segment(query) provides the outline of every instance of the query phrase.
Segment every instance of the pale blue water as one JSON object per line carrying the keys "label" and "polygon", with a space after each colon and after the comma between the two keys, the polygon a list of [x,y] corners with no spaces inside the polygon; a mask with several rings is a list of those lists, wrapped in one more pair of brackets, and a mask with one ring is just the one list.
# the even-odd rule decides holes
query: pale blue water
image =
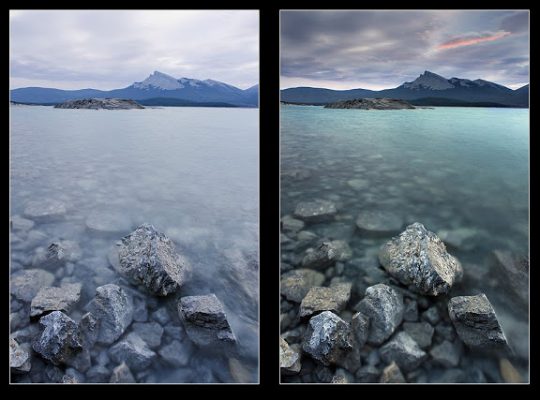
{"label": "pale blue water", "polygon": [[[367,239],[355,233],[354,220],[362,209],[390,209],[401,214],[407,222],[421,222],[432,231],[466,228],[472,233],[467,240],[467,249],[451,249],[464,265],[466,279],[451,295],[463,295],[485,292],[494,306],[509,339],[519,350],[525,376],[527,372],[528,312],[527,307],[517,307],[509,301],[511,294],[498,287],[497,280],[505,278],[492,275],[488,259],[494,249],[508,250],[519,255],[528,255],[528,206],[529,109],[492,108],[444,108],[386,111],[325,109],[321,107],[281,105],[281,215],[292,214],[297,202],[320,198],[334,201],[338,207],[338,215],[335,222],[316,225],[308,229],[321,236],[348,240],[353,250],[353,257],[363,257],[367,254],[376,254],[378,247],[389,238]],[[311,177],[303,180],[291,179],[288,173],[295,170],[310,170]],[[366,187],[356,190],[347,183],[351,179],[367,179]],[[489,271],[486,278],[478,272]]]}
{"label": "pale blue water", "polygon": [[[116,240],[129,233],[141,223],[148,222],[171,237],[178,249],[190,259],[195,273],[194,281],[183,289],[179,295],[216,293],[225,305],[227,315],[241,346],[240,361],[250,372],[250,381],[257,381],[258,349],[258,301],[243,294],[241,285],[258,286],[258,279],[251,274],[242,282],[230,273],[226,257],[240,254],[237,261],[244,256],[258,263],[258,216],[259,210],[258,157],[259,146],[258,109],[184,108],[163,108],[121,111],[69,110],[40,107],[11,106],[10,156],[11,215],[21,215],[28,200],[53,199],[64,202],[68,210],[64,222],[38,224],[32,229],[44,233],[47,238],[27,247],[22,233],[18,243],[12,245],[12,270],[31,267],[31,259],[37,246],[47,246],[50,240],[60,238],[78,241],[83,251],[81,265],[91,265],[95,272],[84,278],[59,275],[55,284],[64,278],[83,279],[83,292],[88,300],[98,284],[118,277],[107,261],[107,251]],[[203,381],[231,381],[227,359],[201,355],[188,344],[184,350],[192,355],[186,368],[166,367],[158,360],[141,380],[158,382]],[[93,211],[111,211],[128,221],[130,228],[113,237],[100,236],[89,232],[85,225],[86,218]],[[160,300],[158,306],[167,305],[174,324],[179,325],[173,300]]]}

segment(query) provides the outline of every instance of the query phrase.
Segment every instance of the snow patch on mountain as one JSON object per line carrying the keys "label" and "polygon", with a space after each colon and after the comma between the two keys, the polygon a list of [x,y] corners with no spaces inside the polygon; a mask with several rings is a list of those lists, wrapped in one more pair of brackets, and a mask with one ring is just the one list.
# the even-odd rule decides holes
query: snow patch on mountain
{"label": "snow patch on mountain", "polygon": [[155,70],[153,74],[152,74],[142,82],[135,82],[132,87],[139,89],[143,89],[156,88],[164,90],[173,90],[180,89],[184,87],[178,80],[171,76]]}

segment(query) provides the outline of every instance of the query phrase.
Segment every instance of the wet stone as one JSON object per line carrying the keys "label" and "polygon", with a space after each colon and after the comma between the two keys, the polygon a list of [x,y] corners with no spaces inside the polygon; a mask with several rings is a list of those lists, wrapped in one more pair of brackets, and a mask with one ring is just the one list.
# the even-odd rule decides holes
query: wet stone
{"label": "wet stone", "polygon": [[158,322],[163,326],[169,323],[170,319],[170,316],[168,310],[164,307],[162,307],[152,313],[152,319]]}
{"label": "wet stone", "polygon": [[288,343],[282,338],[280,338],[280,370],[282,374],[289,375],[296,374],[300,372],[301,368],[301,356],[299,352],[290,347]]}
{"label": "wet stone", "polygon": [[421,318],[426,321],[430,323],[431,325],[435,326],[440,320],[441,319],[439,311],[436,305],[433,306],[429,308],[421,314]]}
{"label": "wet stone", "polygon": [[251,371],[239,360],[235,358],[229,358],[228,362],[229,366],[229,371],[232,378],[234,382],[239,383],[248,383],[253,381]]}
{"label": "wet stone", "polygon": [[173,340],[171,343],[165,346],[158,351],[159,356],[168,364],[174,367],[183,367],[188,365],[191,351],[190,346],[177,340]]}
{"label": "wet stone", "polygon": [[455,330],[452,325],[449,325],[443,322],[441,322],[435,327],[435,331],[437,335],[438,335],[444,339],[451,341],[455,340],[456,334]]}
{"label": "wet stone", "polygon": [[411,300],[405,303],[405,305],[403,318],[405,322],[406,321],[413,322],[418,321],[418,305],[416,301],[417,300]]}
{"label": "wet stone", "polygon": [[403,327],[404,331],[408,333],[413,340],[417,343],[420,348],[425,349],[429,348],[431,345],[434,332],[434,328],[430,324],[426,322],[417,322],[419,323],[411,322],[404,322]]}
{"label": "wet stone", "polygon": [[86,225],[87,229],[94,233],[104,235],[109,235],[122,234],[129,231],[131,229],[132,223],[128,216],[120,212],[116,212],[108,210],[98,210],[90,213],[86,220]]}
{"label": "wet stone", "polygon": [[63,219],[66,213],[66,207],[64,203],[54,200],[46,200],[33,200],[26,203],[25,208],[23,214],[25,217],[37,222],[48,222],[57,221]]}
{"label": "wet stone", "polygon": [[29,352],[22,348],[16,340],[10,337],[10,345],[9,343],[10,351],[10,368],[12,373],[25,373],[30,371],[31,367],[31,361]]}
{"label": "wet stone", "polygon": [[281,277],[281,294],[290,301],[298,303],[302,302],[302,300],[307,294],[312,287],[319,286],[323,283],[325,279],[324,275],[316,271],[308,269],[296,269],[285,273]]}
{"label": "wet stone", "polygon": [[163,333],[163,329],[159,323],[155,322],[143,323],[136,322],[132,324],[132,330],[138,334],[147,344],[152,350],[160,346]]}
{"label": "wet stone", "polygon": [[105,383],[109,381],[111,373],[111,371],[102,365],[97,365],[90,368],[86,373],[86,381],[90,383]]}
{"label": "wet stone", "polygon": [[27,269],[16,273],[11,277],[10,286],[11,294],[16,298],[23,301],[29,302],[34,298],[41,288],[49,286],[53,283],[54,277],[51,273],[41,269]]}
{"label": "wet stone", "polygon": [[357,381],[361,383],[369,383],[378,382],[381,372],[379,369],[372,365],[368,365],[360,368],[355,374]]}
{"label": "wet stone", "polygon": [[281,220],[281,228],[283,232],[288,233],[295,233],[302,230],[304,227],[304,223],[302,220],[296,219],[288,215],[284,216]]}
{"label": "wet stone", "polygon": [[60,287],[43,287],[35,296],[31,303],[30,317],[38,317],[51,311],[62,311],[65,313],[69,313],[77,302],[80,300],[82,284],[78,283],[73,284],[65,284]]}
{"label": "wet stone", "polygon": [[324,269],[335,264],[337,262],[341,262],[346,261],[352,257],[352,251],[346,242],[341,240],[335,240],[333,241],[324,241],[315,248],[310,251],[307,251],[302,261],[302,267],[319,270]]}
{"label": "wet stone", "polygon": [[115,344],[110,350],[109,353],[112,360],[117,363],[125,362],[130,369],[134,371],[139,371],[147,369],[149,367],[156,355],[136,333],[132,332],[124,339]]}
{"label": "wet stone", "polygon": [[496,281],[515,295],[508,298],[519,300],[517,301],[524,305],[529,305],[529,261],[527,257],[519,257],[507,251],[497,250],[493,250],[492,261],[493,268],[499,278]]}
{"label": "wet stone", "polygon": [[411,337],[408,333],[402,331],[398,333],[389,341],[381,347],[380,351],[382,359],[387,363],[394,361],[402,370],[407,372],[415,369],[426,359],[427,355]]}
{"label": "wet stone", "polygon": [[355,346],[361,349],[366,344],[369,332],[369,318],[360,312],[358,312],[352,316],[351,325],[351,329],[353,333],[354,337],[356,341]]}
{"label": "wet stone", "polygon": [[336,384],[342,384],[353,383],[354,381],[354,375],[342,368],[338,368],[332,378],[331,383]]}
{"label": "wet stone", "polygon": [[300,306],[300,317],[307,317],[321,311],[333,311],[334,313],[338,313],[343,310],[350,298],[351,289],[352,285],[349,283],[340,283],[330,287],[315,287],[311,288],[303,300]]}
{"label": "wet stone", "polygon": [[84,348],[89,348],[93,347],[97,340],[99,332],[99,321],[94,317],[92,313],[85,313],[81,318],[79,322],[78,327],[82,340]]}
{"label": "wet stone", "polygon": [[26,219],[19,216],[13,216],[10,220],[10,226],[12,231],[17,232],[26,232],[33,228],[35,224],[32,220]]}
{"label": "wet stone", "polygon": [[401,371],[396,363],[392,361],[392,363],[383,369],[379,382],[382,383],[407,383]]}
{"label": "wet stone", "polygon": [[461,351],[459,345],[450,342],[446,340],[440,344],[433,347],[429,353],[434,362],[435,363],[447,368],[456,367],[459,363]]}
{"label": "wet stone", "polygon": [[36,268],[41,268],[49,270],[55,270],[62,267],[69,262],[76,262],[80,260],[82,252],[77,242],[69,240],[64,240],[62,241],[57,241],[50,244],[46,249],[42,248],[37,249],[32,261],[32,266]]}
{"label": "wet stone", "polygon": [[302,202],[298,203],[294,212],[294,216],[306,222],[321,222],[325,221],[332,220],[337,212],[336,206],[333,202],[325,200],[316,199],[312,201],[306,202]]}
{"label": "wet stone", "polygon": [[356,220],[356,226],[362,233],[374,236],[383,236],[399,232],[402,227],[404,222],[401,216],[389,211],[377,210],[365,210],[359,214]]}

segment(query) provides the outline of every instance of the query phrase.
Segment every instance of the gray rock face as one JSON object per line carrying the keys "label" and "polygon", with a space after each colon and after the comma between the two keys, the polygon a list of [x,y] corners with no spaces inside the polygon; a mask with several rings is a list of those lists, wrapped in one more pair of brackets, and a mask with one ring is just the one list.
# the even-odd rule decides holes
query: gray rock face
{"label": "gray rock face", "polygon": [[457,259],[446,252],[445,244],[433,233],[429,231],[420,223],[411,224],[400,234],[381,247],[379,254],[379,260],[388,273],[418,293],[435,296],[448,293],[453,284],[461,280],[463,275],[463,268]]}
{"label": "gray rock face", "polygon": [[325,311],[310,319],[308,326],[305,332],[303,344],[303,350],[324,365],[336,364],[340,360],[353,348],[353,339],[349,324],[330,311]]}
{"label": "gray rock face", "polygon": [[60,311],[54,311],[40,319],[40,323],[44,328],[40,336],[35,339],[32,348],[43,357],[56,365],[62,364],[82,350],[82,343],[79,331],[76,323],[66,315]]}
{"label": "gray rock face", "polygon": [[78,283],[72,284],[65,284],[60,287],[45,287],[40,290],[31,302],[31,306],[30,317],[37,317],[42,315],[51,311],[62,311],[65,313],[69,313],[73,307],[80,300],[82,284]]}
{"label": "gray rock face", "polygon": [[377,284],[366,289],[365,296],[357,305],[355,309],[362,313],[370,319],[370,324],[369,333],[367,341],[371,344],[379,345],[389,338],[396,329],[402,323],[404,307],[402,295],[398,292],[389,286],[384,284]]}
{"label": "gray rock face", "polygon": [[335,313],[338,313],[343,310],[350,298],[352,283],[339,283],[341,284],[336,284],[331,287],[312,287],[302,301],[300,307],[300,317],[305,317],[310,316],[320,311],[331,311]]}
{"label": "gray rock face", "polygon": [[280,336],[280,370],[282,374],[289,375],[293,375],[299,373],[301,369],[301,356],[299,352],[290,347],[288,343],[282,338]]}
{"label": "gray rock face", "polygon": [[30,355],[27,351],[20,347],[16,340],[10,337],[10,345],[9,343],[10,351],[10,366],[11,372],[16,373],[24,373],[29,372],[31,368]]}
{"label": "gray rock face", "polygon": [[26,302],[30,302],[34,298],[41,288],[49,286],[54,282],[54,275],[42,269],[27,269],[16,273],[11,277],[10,286],[10,291],[13,296],[18,299]]}
{"label": "gray rock face", "polygon": [[127,277],[137,283],[142,284],[152,293],[159,296],[164,296],[175,292],[191,278],[191,266],[183,257],[176,253],[173,242],[166,236],[158,231],[151,225],[143,224],[129,235],[123,238],[119,248],[120,272]]}
{"label": "gray rock face", "polygon": [[460,296],[452,298],[448,304],[448,309],[449,315],[460,338],[466,345],[472,348],[485,349],[502,349],[508,346],[506,338],[499,323],[494,310],[491,304],[484,293],[474,296]]}
{"label": "gray rock face", "polygon": [[403,328],[419,346],[420,348],[425,349],[430,347],[432,342],[432,338],[434,333],[434,329],[429,323],[425,322],[403,322]]}
{"label": "gray rock face", "polygon": [[399,232],[405,222],[401,216],[389,211],[379,210],[365,210],[359,214],[356,220],[356,225],[362,233],[374,236],[379,236],[388,235]]}
{"label": "gray rock face", "polygon": [[325,200],[316,199],[312,201],[306,202],[302,202],[298,203],[294,212],[294,216],[306,222],[314,223],[315,222],[321,222],[325,221],[332,220],[337,212],[337,208],[333,202]]}
{"label": "gray rock face", "polygon": [[69,240],[64,240],[51,243],[46,249],[42,248],[38,249],[32,261],[32,267],[41,268],[49,270],[55,270],[60,267],[64,266],[68,262],[76,262],[81,258],[82,252],[77,242]]}
{"label": "gray rock face", "polygon": [[391,364],[384,368],[380,378],[380,383],[407,383],[401,371],[396,363],[392,362]]}
{"label": "gray rock face", "polygon": [[430,354],[434,362],[446,368],[449,368],[458,366],[460,358],[460,350],[459,346],[446,340],[440,344],[435,346],[431,349]]}
{"label": "gray rock face", "polygon": [[159,323],[155,322],[144,323],[140,323],[136,322],[132,326],[133,331],[137,333],[147,344],[152,350],[160,346],[163,333],[163,329]]}
{"label": "gray rock face", "polygon": [[111,383],[136,383],[135,379],[128,366],[124,362],[114,368],[109,381]]}
{"label": "gray rock face", "polygon": [[166,363],[175,367],[184,367],[188,365],[191,351],[188,345],[177,340],[173,340],[171,343],[165,346],[157,352],[160,356]]}
{"label": "gray rock face", "polygon": [[314,249],[311,251],[307,251],[302,261],[302,266],[305,268],[309,268],[319,270],[324,269],[334,264],[339,261],[346,261],[352,257],[352,251],[346,242],[341,240],[336,240],[332,241],[324,241]]}
{"label": "gray rock face", "polygon": [[133,318],[133,302],[131,296],[119,286],[114,284],[107,284],[96,289],[96,297],[88,304],[88,309],[99,322],[99,333],[97,339],[99,343],[110,344],[116,341],[124,332],[131,323]]}
{"label": "gray rock face", "polygon": [[132,332],[124,339],[112,346],[109,352],[111,358],[114,362],[119,363],[125,362],[125,363],[132,371],[142,371],[149,367],[156,355],[136,333]]}
{"label": "gray rock face", "polygon": [[287,300],[295,302],[299,304],[313,286],[319,286],[324,282],[325,278],[323,274],[313,270],[307,269],[296,269],[285,273],[281,277],[281,295],[288,299]]}
{"label": "gray rock face", "polygon": [[183,322],[187,333],[192,342],[199,346],[204,347],[215,345],[236,344],[236,339],[227,320],[225,311],[223,306],[219,299],[213,294],[200,296],[187,296],[180,299],[178,306],[178,310],[180,318]]}
{"label": "gray rock face", "polygon": [[23,214],[24,216],[34,221],[39,222],[48,222],[57,221],[63,219],[65,215],[66,211],[65,205],[61,202],[53,200],[34,200],[27,202]]}
{"label": "gray rock face", "polygon": [[386,363],[390,363],[393,361],[404,371],[411,371],[415,369],[426,359],[427,355],[409,335],[408,333],[402,331],[396,334],[391,340],[381,347],[380,351],[381,357]]}
{"label": "gray rock face", "polygon": [[351,328],[353,333],[356,340],[356,345],[360,350],[366,343],[368,338],[369,332],[369,322],[370,324],[369,318],[359,311],[358,313],[354,314],[351,321]]}
{"label": "gray rock face", "polygon": [[405,100],[385,98],[362,98],[360,99],[346,100],[325,105],[324,108],[337,109],[350,109],[373,110],[391,110],[414,109],[416,108]]}
{"label": "gray rock face", "polygon": [[140,109],[146,108],[135,101],[130,99],[102,98],[92,98],[88,99],[68,100],[62,103],[56,104],[53,108],[66,109],[91,109],[96,110],[100,109],[115,110]]}
{"label": "gray rock face", "polygon": [[302,230],[303,229],[305,224],[302,220],[296,219],[292,217],[289,215],[285,216],[281,219],[281,228],[283,232],[288,233],[295,233]]}
{"label": "gray rock face", "polygon": [[511,298],[517,299],[521,304],[528,305],[529,303],[529,260],[525,257],[518,257],[507,251],[497,250],[493,250],[492,262],[494,267],[494,270],[500,278],[498,280],[502,286],[515,295]]}

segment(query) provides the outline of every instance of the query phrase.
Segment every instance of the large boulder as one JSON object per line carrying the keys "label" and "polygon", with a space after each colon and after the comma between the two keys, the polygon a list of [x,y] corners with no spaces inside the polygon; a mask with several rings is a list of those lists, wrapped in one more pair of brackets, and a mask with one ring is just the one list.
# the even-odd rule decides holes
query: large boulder
{"label": "large boulder", "polygon": [[178,305],[178,311],[187,333],[192,342],[201,347],[208,347],[213,346],[220,347],[226,345],[232,345],[236,343],[236,338],[229,325],[223,305],[215,294],[198,296],[188,296],[180,298]]}
{"label": "large boulder", "polygon": [[142,284],[152,293],[159,296],[164,296],[175,292],[191,278],[191,266],[185,259],[176,252],[173,242],[165,234],[158,232],[152,225],[143,224],[130,234],[124,237],[119,245],[119,272],[138,284]]}
{"label": "large boulder", "polygon": [[325,278],[322,273],[309,269],[296,269],[285,273],[281,277],[281,295],[285,297],[287,300],[299,303],[303,301],[301,300],[305,297],[312,287],[319,286],[324,282]]}
{"label": "large boulder", "polygon": [[110,344],[116,341],[124,332],[131,323],[133,318],[133,303],[131,295],[117,285],[113,284],[107,284],[96,289],[96,296],[87,306],[88,311],[99,321],[99,332],[97,337],[97,341],[104,344]]}
{"label": "large boulder", "polygon": [[301,357],[300,352],[296,351],[295,349],[290,347],[288,343],[280,336],[280,370],[282,374],[289,375],[293,375],[299,373],[301,368]]}
{"label": "large boulder", "polygon": [[485,294],[480,294],[475,296],[460,296],[450,299],[448,306],[449,315],[460,338],[468,347],[479,349],[506,349],[508,346],[507,340],[491,304]]}
{"label": "large boulder", "polygon": [[402,294],[386,284],[377,284],[366,289],[365,296],[357,305],[355,309],[370,319],[369,330],[369,334],[367,340],[369,344],[379,345],[389,338],[396,329],[402,323],[404,308]]}
{"label": "large boulder", "polygon": [[350,298],[352,283],[339,283],[329,287],[312,287],[301,302],[299,317],[305,317],[310,316],[321,311],[331,311],[335,313],[339,313],[344,309]]}
{"label": "large boulder", "polygon": [[78,283],[74,283],[72,284],[65,284],[60,287],[45,287],[41,289],[34,298],[31,303],[30,317],[38,317],[51,311],[62,311],[65,313],[69,313],[73,307],[80,300],[82,284]]}
{"label": "large boulder", "polygon": [[352,256],[352,251],[346,242],[341,240],[334,240],[332,241],[324,241],[315,248],[307,251],[302,261],[302,267],[319,270],[324,269],[335,264],[336,262],[349,260]]}
{"label": "large boulder", "polygon": [[381,247],[379,254],[379,260],[388,273],[413,290],[421,294],[435,296],[448,293],[453,284],[461,280],[463,273],[462,266],[456,258],[447,253],[444,243],[432,232],[428,231],[421,223],[415,223],[410,225],[400,234]]}
{"label": "large boulder", "polygon": [[16,273],[11,277],[10,286],[10,292],[15,298],[26,302],[30,302],[34,298],[41,288],[49,286],[54,282],[54,275],[47,271],[40,269],[26,269]]}
{"label": "large boulder", "polygon": [[327,221],[333,219],[337,212],[337,208],[333,202],[325,200],[316,199],[316,200],[298,203],[294,212],[294,216],[306,222],[310,222],[311,223]]}
{"label": "large boulder", "polygon": [[381,358],[387,363],[395,362],[403,371],[411,371],[415,369],[426,359],[427,355],[410,336],[407,332],[401,331],[394,336],[391,340],[381,347],[380,352]]}
{"label": "large boulder", "polygon": [[111,358],[114,362],[119,363],[125,362],[125,363],[132,371],[141,371],[147,369],[150,365],[157,354],[149,349],[146,344],[136,333],[132,332],[124,339],[112,346],[109,352]]}

